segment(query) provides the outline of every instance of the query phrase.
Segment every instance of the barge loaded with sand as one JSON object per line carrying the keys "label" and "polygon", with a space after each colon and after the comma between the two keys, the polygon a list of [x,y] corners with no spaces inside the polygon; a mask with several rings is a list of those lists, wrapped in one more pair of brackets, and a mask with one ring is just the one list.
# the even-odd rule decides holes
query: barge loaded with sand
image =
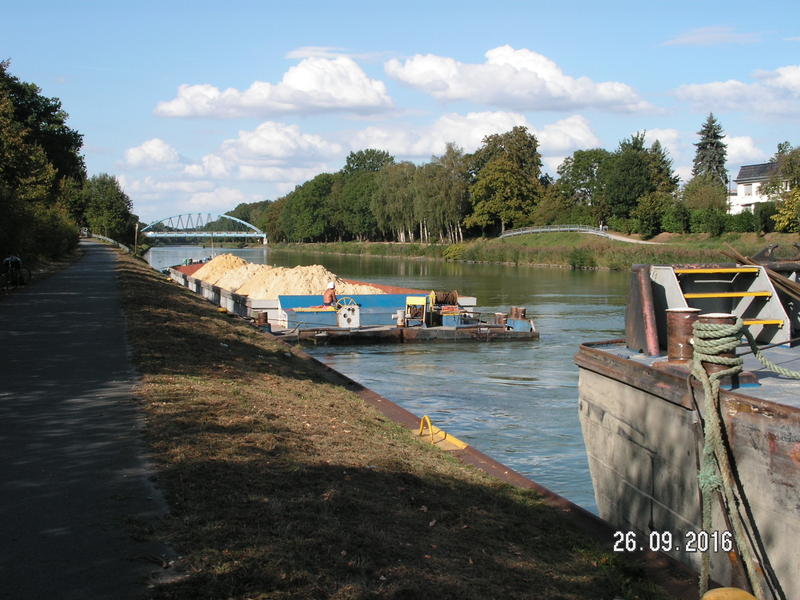
{"label": "barge loaded with sand", "polygon": [[[439,292],[353,281],[341,278],[319,265],[288,268],[250,263],[231,254],[222,254],[207,262],[173,267],[167,270],[171,278],[231,313],[254,320],[256,324],[277,336],[314,344],[387,343],[395,342],[529,340],[539,338],[533,319],[528,318],[525,308],[513,307],[509,313],[480,314],[475,310],[476,298],[460,295],[457,291]],[[336,305],[324,306],[322,293],[329,283],[334,282],[337,299]]]}
{"label": "barge loaded with sand", "polygon": [[739,255],[731,264],[670,266],[635,265],[632,273],[625,339],[582,344],[575,358],[579,371],[579,416],[600,516],[616,528],[615,551],[660,550],[702,572],[701,582],[713,581],[749,590],[761,600],[800,599],[800,380],[800,349],[794,346],[800,327],[800,261],[756,261]]}

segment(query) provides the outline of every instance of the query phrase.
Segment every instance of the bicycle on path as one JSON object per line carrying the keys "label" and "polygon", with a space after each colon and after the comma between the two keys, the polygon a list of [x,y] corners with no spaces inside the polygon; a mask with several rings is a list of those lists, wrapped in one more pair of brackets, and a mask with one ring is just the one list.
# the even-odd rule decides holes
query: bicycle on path
{"label": "bicycle on path", "polygon": [[31,280],[31,271],[23,265],[22,259],[14,255],[5,258],[0,266],[0,289],[7,290],[29,284]]}

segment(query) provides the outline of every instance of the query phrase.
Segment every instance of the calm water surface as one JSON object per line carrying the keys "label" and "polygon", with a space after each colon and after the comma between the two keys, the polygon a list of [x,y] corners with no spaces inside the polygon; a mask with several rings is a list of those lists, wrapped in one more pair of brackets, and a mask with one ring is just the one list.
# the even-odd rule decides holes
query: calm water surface
{"label": "calm water surface", "polygon": [[[572,360],[580,342],[621,337],[624,327],[624,307],[627,295],[627,273],[547,269],[273,251],[259,247],[233,251],[249,261],[284,266],[321,264],[342,277],[421,289],[454,290],[477,298],[479,311],[504,313],[512,306],[525,306],[540,332],[540,340],[531,342],[451,343],[309,348],[310,354],[419,416],[429,415],[433,423],[521,473],[595,513],[596,509],[577,413],[577,369]],[[150,262],[156,268],[181,263],[186,257],[201,258],[213,254],[210,248],[172,246],[151,250]]]}

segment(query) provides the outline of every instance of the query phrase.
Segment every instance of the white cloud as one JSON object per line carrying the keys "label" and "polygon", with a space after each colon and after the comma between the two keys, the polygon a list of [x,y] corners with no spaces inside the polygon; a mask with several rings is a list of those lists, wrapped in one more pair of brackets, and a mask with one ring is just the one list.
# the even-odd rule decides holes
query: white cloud
{"label": "white cloud", "polygon": [[594,82],[586,77],[575,78],[565,74],[555,62],[542,55],[527,49],[516,50],[506,45],[485,52],[486,62],[482,64],[466,64],[451,58],[433,55],[417,55],[404,61],[392,59],[385,63],[385,70],[391,77],[428,93],[438,99],[450,101],[465,100],[519,110],[569,110],[581,108],[594,108],[627,113],[632,112],[651,111],[655,108],[644,100],[627,84],[616,82]]}
{"label": "white cloud", "polygon": [[517,126],[527,127],[538,139],[544,163],[549,166],[554,160],[557,167],[564,155],[579,149],[598,147],[601,142],[593,132],[587,119],[578,114],[544,126],[538,130],[532,126],[523,115],[511,112],[477,112],[464,114],[452,113],[444,115],[427,128],[411,128],[399,126],[387,127],[372,126],[349,135],[351,149],[356,150],[368,147],[383,149],[396,156],[423,159],[444,153],[447,142],[453,142],[467,152],[478,150],[486,136],[506,132]]}
{"label": "white cloud", "polygon": [[727,147],[727,165],[734,167],[749,164],[764,162],[769,159],[769,155],[757,147],[753,138],[746,136],[733,137],[727,135],[724,140]]}
{"label": "white cloud", "polygon": [[195,177],[251,179],[283,182],[296,180],[300,173],[308,174],[311,167],[323,170],[325,160],[334,157],[338,158],[345,151],[340,145],[326,140],[318,135],[303,133],[298,126],[268,121],[261,124],[254,130],[239,131],[238,138],[226,140],[222,143],[218,152],[204,156],[199,163],[187,165],[184,170],[186,174]]}
{"label": "white cloud", "polygon": [[214,154],[210,154],[203,157],[199,163],[187,165],[184,169],[185,174],[195,177],[208,177],[216,179],[224,178],[230,176],[230,170],[232,166],[223,158]]}
{"label": "white cloud", "polygon": [[213,188],[213,184],[208,181],[174,180],[160,180],[150,176],[139,179],[130,179],[124,176],[120,176],[119,179],[121,185],[126,194],[131,195],[150,197],[156,197],[162,194],[175,192],[186,193],[195,193],[209,190]]}
{"label": "white cloud", "polygon": [[679,176],[681,182],[687,182],[692,179],[692,173],[693,165],[681,165],[674,169],[675,173]]}
{"label": "white cloud", "polygon": [[683,146],[680,139],[680,132],[675,129],[656,129],[658,128],[645,131],[645,142],[648,147],[656,140],[660,142],[661,146],[667,150],[672,159],[676,159],[682,155]]}
{"label": "white cloud", "polygon": [[563,163],[567,156],[545,156],[547,157],[542,157],[543,169],[546,173],[549,173],[556,177],[557,170],[559,166]]}
{"label": "white cloud", "polygon": [[171,146],[159,138],[153,138],[136,147],[131,148],[125,151],[125,162],[132,167],[158,167],[171,168],[176,166],[180,161],[179,153]]}
{"label": "white cloud", "polygon": [[278,84],[256,81],[244,92],[233,88],[222,90],[210,84],[181,85],[176,98],[158,104],[155,110],[156,115],[170,117],[201,117],[226,118],[293,113],[314,113],[336,111],[367,113],[389,109],[393,106],[384,83],[368,77],[355,61],[348,57],[340,56],[333,58],[316,56],[306,58],[288,70]]}
{"label": "white cloud", "polygon": [[768,71],[760,70],[755,73],[755,77],[761,80],[763,84],[777,90],[784,90],[797,96],[800,96],[800,65],[791,65],[777,68],[775,71]]}
{"label": "white cloud", "polygon": [[670,40],[663,43],[664,46],[679,45],[702,46],[707,46],[732,43],[733,44],[754,43],[760,41],[761,34],[755,33],[737,33],[731,26],[710,26],[708,27],[698,28],[684,33]]}
{"label": "white cloud", "polygon": [[752,112],[758,114],[778,116],[787,116],[800,114],[800,65],[789,65],[770,71],[758,71],[753,75],[757,81],[753,83],[746,83],[736,80],[684,85],[676,89],[674,93],[679,99],[691,102],[698,110],[718,112],[726,110]]}
{"label": "white cloud", "polygon": [[290,190],[295,185],[300,184],[322,173],[331,171],[328,165],[322,164],[304,167],[298,167],[286,165],[278,166],[241,165],[239,169],[239,179],[246,180],[263,181],[277,184],[284,189],[288,185]]}
{"label": "white cloud", "polygon": [[210,191],[191,194],[188,199],[178,205],[188,209],[199,210],[197,209],[211,210],[222,213],[230,209],[243,202],[250,202],[255,201],[253,197],[247,195],[240,190],[235,188],[219,187]]}
{"label": "white cloud", "polygon": [[332,46],[304,46],[294,49],[286,54],[286,58],[291,59],[320,58],[335,58],[343,56],[355,59],[368,60],[376,60],[386,56],[386,52],[360,52],[362,53],[353,52],[345,48]]}
{"label": "white cloud", "polygon": [[396,156],[424,158],[444,153],[447,142],[453,142],[468,152],[472,152],[479,147],[484,137],[491,134],[505,132],[518,125],[528,126],[527,120],[520,114],[508,112],[477,112],[464,115],[456,113],[445,114],[429,127],[408,128],[401,125],[386,127],[372,126],[357,132],[349,137],[351,149],[356,150],[369,147],[383,149]]}
{"label": "white cloud", "polygon": [[261,124],[253,131],[239,131],[239,137],[235,140],[228,140],[223,143],[223,153],[227,156],[261,159],[266,158],[284,160],[290,158],[305,160],[312,160],[341,153],[342,149],[338,144],[329,142],[317,135],[302,133],[298,126],[268,121]]}
{"label": "white cloud", "polygon": [[341,47],[329,46],[304,46],[294,49],[286,54],[286,58],[291,59],[320,58],[336,58],[340,56],[347,55],[347,50]]}
{"label": "white cloud", "polygon": [[539,131],[535,131],[536,136],[540,143],[540,149],[542,153],[570,153],[578,149],[585,149],[599,147],[601,142],[593,132],[587,119],[580,115],[575,115],[547,125]]}

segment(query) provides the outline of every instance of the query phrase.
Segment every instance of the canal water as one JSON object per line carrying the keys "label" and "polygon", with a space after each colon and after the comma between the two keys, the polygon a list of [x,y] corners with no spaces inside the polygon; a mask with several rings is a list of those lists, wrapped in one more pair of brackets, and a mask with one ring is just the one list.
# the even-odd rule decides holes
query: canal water
{"label": "canal water", "polygon": [[[594,498],[577,413],[577,368],[572,361],[579,343],[620,337],[623,332],[628,273],[569,270],[387,258],[272,251],[265,248],[250,248],[231,251],[249,261],[284,266],[320,264],[344,278],[422,289],[457,290],[463,295],[477,297],[478,311],[506,313],[511,306],[525,306],[540,332],[540,340],[523,342],[403,344],[397,345],[320,347],[307,349],[316,358],[418,415],[429,415],[434,424],[553,491],[596,513]],[[182,263],[185,258],[198,259],[229,250],[175,246],[153,248],[148,259],[155,268]]]}

